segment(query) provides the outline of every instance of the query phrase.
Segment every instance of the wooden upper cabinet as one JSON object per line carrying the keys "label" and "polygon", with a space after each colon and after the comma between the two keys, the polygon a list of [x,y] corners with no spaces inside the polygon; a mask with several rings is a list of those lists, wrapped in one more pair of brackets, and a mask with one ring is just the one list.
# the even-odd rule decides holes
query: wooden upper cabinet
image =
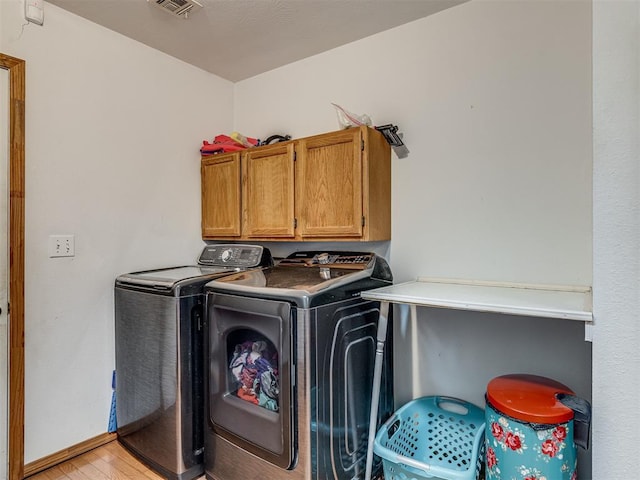
{"label": "wooden upper cabinet", "polygon": [[239,237],[241,233],[241,157],[239,152],[230,154],[220,154],[213,156],[203,157],[201,164],[202,228],[202,238],[229,237]]}
{"label": "wooden upper cabinet", "polygon": [[297,148],[296,183],[297,188],[298,224],[299,232],[302,237],[361,237],[363,232],[362,161],[362,141],[360,129],[351,129],[299,140]]}
{"label": "wooden upper cabinet", "polygon": [[363,188],[362,193],[365,223],[362,240],[372,241],[391,240],[391,146],[379,131],[366,127],[360,127],[364,146],[362,153]]}
{"label": "wooden upper cabinet", "polygon": [[243,169],[243,237],[250,238],[291,238],[295,236],[294,217],[294,142],[287,142],[248,150],[244,156]]}
{"label": "wooden upper cabinet", "polygon": [[359,127],[266,146],[250,148],[239,153],[202,157],[202,230],[203,238],[210,239],[287,240],[299,241],[316,240],[372,241],[389,240],[391,233],[391,180],[390,147],[380,132],[367,127]]}

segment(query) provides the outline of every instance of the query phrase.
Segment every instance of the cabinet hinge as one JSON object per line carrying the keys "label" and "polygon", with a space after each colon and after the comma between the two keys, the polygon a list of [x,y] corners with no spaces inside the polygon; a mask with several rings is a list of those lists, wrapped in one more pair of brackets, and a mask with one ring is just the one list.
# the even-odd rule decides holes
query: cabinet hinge
{"label": "cabinet hinge", "polygon": [[363,228],[365,225],[365,216],[362,216],[361,224]]}
{"label": "cabinet hinge", "polygon": [[297,218],[294,218],[294,229],[296,229],[298,225],[298,223]]}
{"label": "cabinet hinge", "polygon": [[365,143],[364,139],[361,139],[361,151],[364,151],[365,149]]}
{"label": "cabinet hinge", "polygon": [[294,151],[293,158],[294,162],[297,161],[297,153],[298,152]]}

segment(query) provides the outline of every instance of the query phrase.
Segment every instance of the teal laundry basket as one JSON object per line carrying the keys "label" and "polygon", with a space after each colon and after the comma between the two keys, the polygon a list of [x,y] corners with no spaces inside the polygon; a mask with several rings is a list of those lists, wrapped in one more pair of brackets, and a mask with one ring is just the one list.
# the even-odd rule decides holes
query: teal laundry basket
{"label": "teal laundry basket", "polygon": [[413,400],[399,409],[378,431],[374,443],[374,453],[383,458],[384,480],[416,480],[431,479],[454,480],[474,480],[478,478],[483,463],[485,418],[484,410],[466,401],[452,397],[428,396]]}

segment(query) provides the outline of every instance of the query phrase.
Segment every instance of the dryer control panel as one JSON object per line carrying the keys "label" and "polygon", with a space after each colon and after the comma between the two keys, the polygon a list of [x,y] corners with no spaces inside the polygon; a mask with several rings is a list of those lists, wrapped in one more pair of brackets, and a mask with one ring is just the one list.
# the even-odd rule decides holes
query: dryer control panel
{"label": "dryer control panel", "polygon": [[199,265],[212,266],[240,267],[245,268],[261,266],[268,266],[272,264],[271,257],[268,250],[261,246],[253,245],[219,244],[215,245],[207,245],[202,252],[198,261]]}
{"label": "dryer control panel", "polygon": [[282,260],[279,265],[335,268],[358,269],[362,270],[368,267],[375,257],[375,254],[368,252],[340,252],[331,251],[327,252],[297,252]]}

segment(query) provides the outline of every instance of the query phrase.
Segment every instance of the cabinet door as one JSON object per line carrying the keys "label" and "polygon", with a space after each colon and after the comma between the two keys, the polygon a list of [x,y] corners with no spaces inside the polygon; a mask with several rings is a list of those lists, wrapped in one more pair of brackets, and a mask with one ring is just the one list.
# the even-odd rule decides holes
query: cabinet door
{"label": "cabinet door", "polygon": [[241,233],[241,166],[239,153],[223,154],[213,156],[203,157],[201,165],[202,211],[202,238],[229,237],[239,237]]}
{"label": "cabinet door", "polygon": [[243,168],[243,238],[289,238],[295,235],[294,220],[294,155],[293,142],[287,142],[253,150],[247,150],[244,157]]}
{"label": "cabinet door", "polygon": [[361,237],[363,232],[362,160],[362,151],[361,130],[356,128],[308,138],[299,141],[296,169],[297,209],[299,233],[302,237]]}

